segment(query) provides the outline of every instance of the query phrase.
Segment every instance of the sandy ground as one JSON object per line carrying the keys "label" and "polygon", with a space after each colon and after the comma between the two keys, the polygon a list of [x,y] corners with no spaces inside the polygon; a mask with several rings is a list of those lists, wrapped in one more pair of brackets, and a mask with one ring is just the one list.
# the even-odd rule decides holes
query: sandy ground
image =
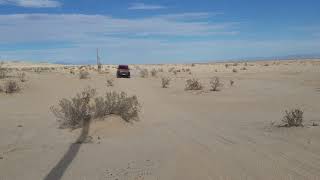
{"label": "sandy ground", "polygon": [[[248,62],[246,67],[243,62],[235,66],[224,67],[226,63],[186,65],[140,65],[132,66],[132,79],[115,79],[114,87],[106,87],[106,78],[115,77],[114,66],[103,66],[109,73],[99,73],[90,69],[90,79],[80,80],[77,75],[73,75],[62,66],[9,63],[5,66],[20,69],[26,66],[31,67],[56,67],[56,69],[38,73],[27,71],[27,82],[21,83],[23,88],[20,93],[9,95],[0,92],[0,180],[70,179],[87,180],[163,180],[220,180],[243,179],[252,180],[305,179],[320,180],[320,127],[310,125],[314,123],[320,123],[320,61],[277,61],[275,62]],[[131,95],[137,95],[142,107],[140,121],[129,124],[117,117],[110,117],[102,121],[94,121],[88,130],[92,141],[88,143],[73,144],[81,133],[81,129],[75,130],[59,129],[55,117],[50,111],[50,106],[57,104],[59,99],[71,97],[88,85],[97,89],[100,95],[109,90],[124,91]],[[304,127],[282,128],[271,126],[272,122],[280,123],[286,109],[298,107],[304,110]],[[199,78],[206,88],[200,91],[184,91],[185,80],[193,77]],[[136,67],[163,69],[164,73],[158,73],[158,77],[141,78]],[[209,91],[209,77],[218,76],[225,85],[217,92]],[[169,76],[173,79],[168,89],[161,88],[160,76]],[[180,72],[175,75],[167,71],[172,67],[182,70],[189,68],[192,73]],[[232,87],[229,83],[230,79],[236,82]],[[233,68],[238,69],[237,73],[232,72]],[[240,70],[243,66],[248,70]],[[6,80],[0,80],[2,84]]]}

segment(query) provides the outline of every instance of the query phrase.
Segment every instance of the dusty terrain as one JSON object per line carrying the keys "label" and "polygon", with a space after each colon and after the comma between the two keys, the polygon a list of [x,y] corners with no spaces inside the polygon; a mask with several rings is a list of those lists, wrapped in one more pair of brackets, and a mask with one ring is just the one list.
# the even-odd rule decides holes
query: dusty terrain
{"label": "dusty terrain", "polygon": [[[92,68],[89,79],[80,80],[75,70],[75,75],[70,73],[69,67],[46,64],[38,65],[23,63],[6,63],[4,67],[22,69],[27,73],[27,82],[21,83],[22,89],[19,93],[11,94],[0,93],[0,180],[70,179],[107,180],[134,180],[138,179],[159,180],[221,180],[246,179],[250,180],[293,179],[320,179],[320,126],[312,126],[313,123],[320,123],[320,61],[283,61],[253,62],[233,64],[226,68],[225,63],[185,65],[132,65],[132,79],[115,79],[114,87],[107,87],[106,78],[115,77],[115,70],[112,65],[104,65],[104,73],[99,73]],[[88,85],[96,89],[101,95],[108,90],[124,91],[131,95],[137,95],[142,107],[139,122],[127,123],[118,117],[112,117],[91,123],[89,130],[91,142],[80,144],[73,144],[81,133],[81,129],[71,131],[67,129],[59,129],[56,119],[50,111],[50,106],[58,104],[59,99],[71,97]],[[304,112],[304,127],[280,128],[273,125],[281,122],[285,109],[300,107]],[[198,91],[185,91],[185,80],[194,77],[199,78],[205,89]],[[157,77],[139,78],[139,68],[162,68],[164,72],[159,72]],[[219,92],[211,92],[209,86],[209,77],[218,76],[224,85]],[[160,79],[164,75],[172,78],[169,88],[161,88]],[[33,72],[33,67],[50,67],[40,72]],[[167,71],[172,67],[180,71],[175,75]],[[191,74],[182,71],[182,68],[191,70]],[[232,87],[229,83],[230,79],[235,82]],[[238,72],[231,72],[234,67]],[[240,70],[243,66],[248,70]],[[6,80],[2,79],[0,84]]]}

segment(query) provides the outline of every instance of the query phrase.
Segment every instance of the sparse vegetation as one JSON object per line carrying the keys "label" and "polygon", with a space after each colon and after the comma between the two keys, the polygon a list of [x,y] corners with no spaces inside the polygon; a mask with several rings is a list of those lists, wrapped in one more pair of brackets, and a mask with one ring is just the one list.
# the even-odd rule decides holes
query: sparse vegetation
{"label": "sparse vegetation", "polygon": [[214,77],[210,80],[211,90],[212,91],[219,91],[219,88],[223,86],[223,84],[221,83],[219,78],[218,77]]}
{"label": "sparse vegetation", "polygon": [[287,127],[296,127],[303,126],[303,111],[301,109],[297,108],[296,109],[288,110],[290,111],[286,110],[285,113],[285,115],[282,120],[282,122],[285,124],[282,126]]}
{"label": "sparse vegetation", "polygon": [[229,64],[225,64],[225,68],[228,68],[229,66]]}
{"label": "sparse vegetation", "polygon": [[234,81],[232,80],[229,81],[231,87],[232,86],[234,85]]}
{"label": "sparse vegetation", "polygon": [[169,85],[171,80],[169,77],[162,77],[161,80],[162,88],[168,88]]}
{"label": "sparse vegetation", "polygon": [[111,79],[107,79],[107,86],[110,87],[114,86],[114,79],[109,78]]}
{"label": "sparse vegetation", "polygon": [[12,80],[9,80],[5,82],[4,87],[5,93],[9,94],[14,93],[20,91],[20,87],[18,83],[16,81]]}
{"label": "sparse vegetation", "polygon": [[193,79],[189,79],[186,81],[185,90],[199,90],[203,89],[203,87],[199,80],[194,78]]}
{"label": "sparse vegetation", "polygon": [[157,75],[157,70],[156,69],[152,69],[151,71],[151,75],[152,77],[156,77]]}
{"label": "sparse vegetation", "polygon": [[51,109],[52,112],[58,120],[60,124],[60,128],[69,128],[74,129],[82,127],[85,121],[89,121],[93,118],[103,118],[111,114],[118,115],[123,119],[128,122],[138,119],[138,114],[141,107],[138,101],[136,96],[129,97],[125,92],[116,93],[118,92],[107,92],[105,97],[100,96],[95,98],[96,90],[88,87],[74,97],[70,99],[65,99],[60,100],[58,106],[52,106]]}
{"label": "sparse vegetation", "polygon": [[169,68],[168,72],[170,72],[174,71],[174,69],[176,68],[172,67],[170,68]]}
{"label": "sparse vegetation", "polygon": [[65,98],[59,101],[59,106],[57,107],[53,106],[52,105],[51,110],[56,117],[57,117],[60,124],[60,128],[69,128],[73,129],[82,127],[84,121],[88,121],[92,118],[94,108],[92,104],[90,104],[90,103],[96,92],[96,90],[89,87],[85,88],[81,93],[79,93],[74,97],[69,100],[70,99],[65,99]]}
{"label": "sparse vegetation", "polygon": [[247,68],[245,67],[243,67],[239,70],[247,70]]}
{"label": "sparse vegetation", "polygon": [[140,76],[143,78],[147,78],[149,75],[148,69],[143,69],[141,70],[140,71]]}
{"label": "sparse vegetation", "polygon": [[239,72],[238,71],[237,69],[233,68],[232,72],[235,73]]}
{"label": "sparse vegetation", "polygon": [[118,115],[123,119],[128,122],[132,120],[137,120],[138,118],[138,114],[140,110],[141,107],[136,96],[133,96],[129,97],[125,92],[121,92],[119,93],[114,91],[112,92],[107,92],[105,97],[99,97],[95,98],[95,118],[104,118],[105,116],[112,115],[110,114]]}
{"label": "sparse vegetation", "polygon": [[90,74],[88,73],[90,72],[84,71],[83,70],[79,72],[79,78],[82,79],[88,79]]}
{"label": "sparse vegetation", "polygon": [[7,77],[7,69],[5,68],[3,68],[3,64],[5,63],[1,62],[0,63],[0,79],[3,79]]}
{"label": "sparse vegetation", "polygon": [[18,79],[22,82],[25,82],[26,80],[26,73],[24,72],[18,72],[17,75]]}

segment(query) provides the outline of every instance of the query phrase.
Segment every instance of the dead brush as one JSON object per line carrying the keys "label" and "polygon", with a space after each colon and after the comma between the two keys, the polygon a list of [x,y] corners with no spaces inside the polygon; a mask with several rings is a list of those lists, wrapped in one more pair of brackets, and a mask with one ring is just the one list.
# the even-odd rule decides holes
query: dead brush
{"label": "dead brush", "polygon": [[17,72],[17,76],[18,78],[21,82],[25,82],[26,80],[26,73],[24,72]]}
{"label": "dead brush", "polygon": [[83,70],[79,72],[79,79],[88,79],[90,74],[88,73],[90,72],[84,71]]}
{"label": "dead brush", "polygon": [[211,91],[219,91],[219,88],[223,86],[223,85],[220,81],[219,77],[213,77],[210,81]]}
{"label": "dead brush", "polygon": [[168,69],[168,72],[170,72],[174,71],[175,67],[172,67]]}
{"label": "dead brush", "polygon": [[50,108],[52,113],[55,115],[58,120],[60,124],[60,128],[69,128],[74,129],[82,127],[84,122],[90,120],[93,114],[93,111],[94,107],[91,103],[94,96],[96,92],[96,90],[89,87],[87,87],[81,92],[76,94],[76,96],[70,99],[68,99],[64,98],[60,100],[58,106],[53,106]]}
{"label": "dead brush", "polygon": [[191,79],[189,79],[186,81],[185,90],[202,90],[203,88],[203,87],[199,80],[195,78]]}
{"label": "dead brush", "polygon": [[282,122],[285,123],[281,126],[286,127],[296,127],[303,126],[303,111],[301,109],[297,108],[296,109],[288,110],[285,111],[285,115],[282,120]]}
{"label": "dead brush", "polygon": [[109,115],[119,115],[124,121],[129,122],[132,120],[137,120],[138,118],[138,114],[140,111],[141,106],[136,96],[128,96],[125,92],[121,92],[119,93],[114,91],[112,92],[107,92],[105,96],[106,97],[99,97],[95,98],[95,112],[94,117],[97,118],[103,118]]}
{"label": "dead brush", "polygon": [[114,79],[109,78],[108,80],[107,78],[107,86],[109,87],[113,87],[114,85]]}
{"label": "dead brush", "polygon": [[5,68],[3,68],[3,64],[5,63],[1,62],[0,63],[0,79],[3,79],[7,77],[7,69]]}
{"label": "dead brush", "polygon": [[149,72],[148,69],[144,69],[140,70],[140,77],[145,78],[147,78],[149,76]]}
{"label": "dead brush", "polygon": [[169,85],[171,80],[169,77],[163,77],[162,76],[161,81],[162,88],[168,88]]}
{"label": "dead brush", "polygon": [[152,69],[151,72],[151,76],[153,77],[157,77],[157,73],[158,73],[156,69]]}
{"label": "dead brush", "polygon": [[231,87],[232,86],[234,85],[234,81],[232,80],[229,81]]}
{"label": "dead brush", "polygon": [[119,93],[114,91],[106,93],[105,97],[99,96],[95,98],[96,90],[92,88],[88,87],[81,92],[76,94],[76,96],[70,99],[65,98],[59,101],[59,104],[50,108],[51,111],[57,119],[60,125],[60,128],[69,128],[74,129],[83,127],[84,124],[94,118],[102,119],[107,116],[112,114],[117,115],[127,122],[129,122],[132,120],[138,120],[138,114],[140,111],[141,105],[140,105],[136,96],[129,96],[124,92]]}
{"label": "dead brush", "polygon": [[17,92],[19,92],[21,88],[20,87],[18,83],[16,81],[12,80],[7,80],[9,81],[6,81],[4,85],[4,89],[5,93],[9,94]]}

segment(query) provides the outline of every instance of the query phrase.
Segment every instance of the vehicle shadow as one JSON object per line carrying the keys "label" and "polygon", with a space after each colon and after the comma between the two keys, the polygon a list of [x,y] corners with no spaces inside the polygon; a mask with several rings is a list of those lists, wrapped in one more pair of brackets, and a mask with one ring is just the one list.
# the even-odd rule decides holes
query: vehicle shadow
{"label": "vehicle shadow", "polygon": [[51,170],[44,179],[45,180],[57,180],[61,179],[65,172],[68,167],[76,156],[82,144],[86,139],[89,132],[90,122],[90,120],[86,120],[88,121],[84,121],[83,127],[80,135],[75,142],[71,144],[68,150],[55,166],[55,167],[51,169]]}

